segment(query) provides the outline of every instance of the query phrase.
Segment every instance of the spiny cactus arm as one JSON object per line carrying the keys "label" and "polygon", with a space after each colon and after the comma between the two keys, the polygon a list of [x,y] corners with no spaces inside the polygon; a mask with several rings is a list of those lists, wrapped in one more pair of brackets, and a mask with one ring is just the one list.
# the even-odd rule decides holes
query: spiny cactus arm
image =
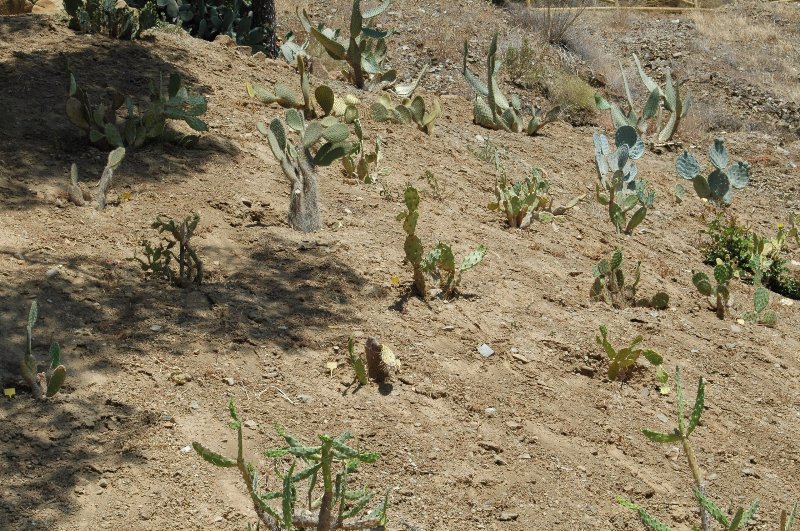
{"label": "spiny cactus arm", "polygon": [[317,28],[311,27],[311,33],[323,47],[332,58],[338,60],[345,60],[347,56],[348,48],[339,42],[331,38],[330,38]]}
{"label": "spiny cactus arm", "polygon": [[651,515],[642,507],[628,500],[622,496],[618,496],[616,499],[617,503],[628,509],[636,511],[642,523],[648,528],[654,531],[671,531],[671,528],[656,518]]}
{"label": "spiny cactus arm", "polygon": [[625,71],[621,61],[619,61],[619,65],[623,82],[625,92],[628,103],[628,115],[634,113],[635,104],[634,103]]}
{"label": "spiny cactus arm", "polygon": [[482,261],[486,254],[487,248],[483,245],[479,245],[475,250],[470,253],[463,259],[461,264],[459,267],[459,272],[463,272],[468,270],[478,265]]}
{"label": "spiny cactus arm", "polygon": [[661,91],[657,83],[650,77],[645,73],[643,68],[637,55],[635,53],[632,54],[640,77],[648,92],[652,92],[655,90]]}

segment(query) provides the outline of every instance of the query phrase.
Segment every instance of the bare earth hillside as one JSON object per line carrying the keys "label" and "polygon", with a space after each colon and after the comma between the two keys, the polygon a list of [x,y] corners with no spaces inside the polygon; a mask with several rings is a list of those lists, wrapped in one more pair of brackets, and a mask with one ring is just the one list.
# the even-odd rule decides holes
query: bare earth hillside
{"label": "bare earth hillside", "polygon": [[[503,48],[527,34],[513,13],[476,0],[425,2],[397,0],[379,22],[399,31],[389,39],[389,60],[405,79],[431,64],[420,92],[441,99],[443,112],[431,137],[411,126],[376,123],[365,110],[380,94],[358,91],[337,78],[327,81],[337,93],[358,96],[368,141],[380,134],[385,148],[378,185],[345,180],[339,163],[320,170],[323,230],[307,235],[288,228],[288,183],[255,123],[284,114],[247,96],[245,82],[298,84],[292,65],[170,30],[153,30],[134,42],[72,32],[61,16],[0,16],[0,385],[17,389],[15,398],[0,401],[0,530],[244,529],[257,518],[236,469],[215,469],[189,448],[194,440],[234,456],[237,437],[227,428],[229,399],[234,398],[245,426],[245,453],[273,482],[278,481],[262,450],[281,446],[275,422],[305,441],[350,430],[358,447],[381,453],[378,463],[360,467],[355,482],[391,492],[388,530],[642,530],[637,515],[614,502],[621,493],[679,529],[691,529],[699,521],[685,455],[679,445],[647,442],[640,428],[671,431],[676,411],[675,393],[660,395],[653,368],[643,360],[625,384],[607,379],[607,356],[594,340],[603,323],[618,347],[641,333],[645,345],[661,353],[668,373],[680,366],[690,405],[700,376],[706,380],[704,416],[692,437],[710,496],[724,509],[762,500],[752,529],[777,530],[779,513],[800,499],[800,303],[771,293],[771,306],[780,316],[775,329],[736,320],[752,306],[753,286],[732,280],[732,315],[720,321],[692,284],[692,270],[710,271],[700,250],[712,210],[688,187],[683,203],[674,200],[676,150],[647,151],[638,162],[640,173],[656,190],[656,204],[632,235],[616,234],[605,209],[595,201],[594,131],[611,128],[607,113],[592,115],[584,126],[552,123],[538,137],[488,130],[472,124],[472,93],[460,73],[462,41],[470,38],[477,72],[494,29]],[[799,6],[750,2],[701,13],[585,12],[564,47],[547,50],[541,61],[568,64],[610,98],[622,95],[616,60],[638,53],[656,78],[667,60],[696,96],[697,112],[676,139],[699,156],[723,132],[731,155],[752,163],[751,181],[727,210],[740,222],[765,235],[800,211]],[[207,96],[209,130],[192,149],[156,143],[127,153],[104,212],[69,204],[65,191],[73,161],[87,182],[99,177],[107,154],[87,145],[66,118],[67,62],[82,84],[98,95],[112,87],[125,93],[146,94],[148,78],[178,71],[187,86]],[[489,248],[484,262],[464,274],[461,295],[449,301],[410,297],[411,267],[403,262],[402,191],[409,181],[422,192],[418,233],[427,249],[445,240],[460,258],[481,243]],[[494,200],[495,166],[475,156],[490,137],[511,177],[524,177],[534,165],[545,170],[557,206],[585,193],[583,201],[553,223],[512,230],[486,205]],[[131,257],[158,234],[149,226],[160,213],[179,220],[195,211],[201,216],[194,243],[206,269],[201,287],[181,289],[145,276]],[[641,294],[669,293],[669,309],[615,308],[589,299],[593,266],[620,245],[629,269],[641,260]],[[40,304],[32,348],[43,360],[51,341],[59,340],[68,374],[63,390],[49,401],[35,401],[19,375],[18,363],[25,349],[25,320],[32,299]],[[358,353],[371,335],[390,346],[403,363],[389,385],[356,387],[345,348],[353,335]],[[336,27],[346,26],[347,2],[313,2],[310,13]],[[281,34],[299,27],[292,2],[278,2]],[[525,105],[545,105],[544,92],[519,88],[505,78],[504,89],[520,94]],[[719,29],[724,21],[761,33],[738,40]],[[797,272],[800,249],[789,246],[790,268]],[[420,177],[432,171],[441,193]],[[484,342],[495,351],[489,358],[477,352]]]}

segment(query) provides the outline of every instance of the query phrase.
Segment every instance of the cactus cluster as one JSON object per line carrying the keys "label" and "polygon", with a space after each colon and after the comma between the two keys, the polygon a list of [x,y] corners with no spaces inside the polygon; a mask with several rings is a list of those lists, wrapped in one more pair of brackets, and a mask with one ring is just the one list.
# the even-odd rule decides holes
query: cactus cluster
{"label": "cactus cluster", "polygon": [[505,214],[509,228],[523,228],[529,226],[532,221],[536,220],[547,223],[553,221],[555,216],[562,215],[575,206],[584,197],[583,195],[573,198],[566,206],[553,207],[553,199],[549,192],[550,185],[543,175],[543,171],[539,168],[532,168],[530,176],[509,184],[506,172],[496,156],[495,161],[497,172],[495,184],[495,193],[496,201],[489,203],[488,208],[493,211],[502,210]]}
{"label": "cactus cluster", "polygon": [[32,330],[38,318],[38,304],[35,299],[30,306],[26,328],[27,344],[27,349],[21,362],[21,373],[24,379],[37,399],[54,396],[61,388],[66,376],[66,369],[60,362],[61,349],[59,343],[52,342],[49,351],[50,364],[45,371],[39,372],[37,363],[32,353]]}
{"label": "cactus cluster", "polygon": [[468,41],[464,41],[462,74],[476,93],[474,104],[474,122],[479,125],[490,129],[503,130],[518,133],[523,131],[530,136],[536,135],[543,126],[556,120],[561,111],[558,106],[541,115],[534,115],[525,125],[521,112],[521,103],[517,95],[512,96],[511,102],[501,93],[498,83],[497,78],[502,62],[497,56],[497,34],[495,33],[492,39],[487,55],[487,83],[482,82],[467,66],[467,57],[469,52]]}
{"label": "cactus cluster", "polygon": [[699,197],[710,201],[719,206],[732,204],[733,189],[742,189],[748,184],[750,165],[745,161],[730,162],[728,151],[725,147],[723,139],[717,138],[709,149],[708,156],[714,168],[708,176],[701,175],[702,168],[697,159],[685,150],[676,158],[676,170],[679,176],[687,180],[691,180],[694,188]]}
{"label": "cactus cluster", "polygon": [[[348,39],[342,36],[339,30],[326,27],[321,23],[315,27],[311,22],[305,10],[298,10],[298,16],[305,31],[317,41],[331,58],[338,61],[345,61],[349,67],[343,74],[358,88],[364,88],[366,81],[379,84],[396,82],[396,70],[385,70],[384,65],[387,54],[386,39],[392,31],[377,29],[364,24],[384,12],[391,5],[391,0],[386,0],[372,9],[362,12],[360,6],[360,0],[353,0]],[[289,49],[289,55],[297,54],[297,50]]]}
{"label": "cactus cluster", "polygon": [[[69,72],[69,97],[66,103],[66,114],[72,123],[86,133],[91,143],[99,147],[139,147],[148,142],[158,139],[175,143],[184,146],[194,145],[199,138],[195,135],[181,135],[166,128],[166,119],[177,119],[182,120],[195,131],[208,131],[207,124],[200,117],[207,110],[207,101],[203,95],[190,95],[183,85],[179,74],[174,73],[170,76],[167,91],[164,90],[163,80],[160,74],[157,87],[151,79],[149,90],[149,104],[144,108],[140,105],[134,105],[132,98],[115,92],[111,101],[93,106],[86,91],[78,85],[72,72]],[[126,112],[125,118],[118,118],[117,113],[124,105]]]}
{"label": "cactus cluster", "polygon": [[406,260],[412,265],[413,273],[413,291],[425,300],[428,296],[426,281],[426,275],[430,276],[439,283],[439,288],[444,298],[450,298],[457,293],[463,273],[479,264],[486,254],[486,246],[480,245],[470,253],[457,266],[454,254],[450,245],[440,242],[425,255],[422,244],[416,233],[416,227],[419,217],[419,206],[420,200],[419,193],[413,185],[408,184],[404,192],[404,200],[407,211],[399,214],[397,220],[403,222],[403,228],[406,233],[406,238],[404,246]]}
{"label": "cactus cluster", "polygon": [[346,177],[352,179],[356,179],[367,184],[372,184],[377,182],[378,166],[382,158],[382,141],[380,136],[376,136],[374,143],[374,152],[368,153],[365,146],[363,129],[359,118],[352,120],[353,130],[356,140],[353,144],[353,149],[342,158],[344,172]]}
{"label": "cactus cluster", "polygon": [[713,287],[707,274],[703,272],[695,272],[691,280],[701,294],[707,297],[714,297],[714,308],[718,317],[724,319],[728,305],[729,305],[730,293],[728,285],[733,276],[733,271],[730,265],[722,262],[719,260],[713,271],[715,282]]}
{"label": "cactus cluster", "polygon": [[[193,442],[192,447],[206,462],[221,468],[237,468],[245,484],[259,519],[267,529],[288,531],[311,528],[321,531],[381,529],[386,525],[389,496],[389,490],[367,515],[359,517],[376,495],[366,489],[353,490],[350,486],[351,476],[357,474],[358,466],[363,463],[372,464],[380,458],[379,454],[356,449],[345,444],[353,437],[348,431],[335,438],[319,434],[320,444],[316,446],[307,446],[288,433],[279,424],[275,426],[277,433],[286,443],[286,447],[265,451],[265,457],[277,460],[289,455],[294,461],[284,475],[279,473],[279,489],[274,491],[262,490],[261,477],[253,465],[244,460],[242,425],[232,399],[229,404],[230,425],[237,433],[237,456],[232,458],[216,453],[197,442]],[[304,484],[304,496],[298,498],[297,489]],[[299,463],[306,467],[302,471],[294,472]],[[315,490],[319,488],[321,479],[321,495],[315,495]],[[280,500],[280,504],[272,505],[271,500]]]}
{"label": "cactus cluster", "polygon": [[[609,216],[617,231],[628,234],[643,221],[655,198],[655,192],[648,189],[646,181],[636,179],[639,170],[633,161],[642,157],[645,149],[644,143],[635,128],[627,124],[617,129],[615,136],[616,150],[612,152],[607,137],[599,133],[594,134],[595,159],[599,182],[596,186],[596,196],[599,203],[608,207]],[[634,212],[628,220],[628,214]]]}
{"label": "cactus cluster", "polygon": [[590,299],[594,301],[605,301],[617,308],[621,308],[631,305],[647,306],[661,310],[666,309],[669,304],[669,295],[664,292],[658,292],[651,298],[637,299],[637,287],[640,280],[640,269],[641,263],[637,262],[633,275],[633,282],[627,284],[623,268],[623,254],[622,249],[616,248],[609,259],[602,259],[594,267],[592,272],[595,279],[590,290]]}
{"label": "cactus cluster", "polygon": [[777,315],[775,311],[768,308],[770,295],[768,289],[760,285],[755,289],[753,298],[754,310],[745,314],[744,318],[749,321],[755,323],[762,324],[769,327],[775,327],[777,324]]}
{"label": "cactus cluster", "polygon": [[126,39],[134,39],[143,31],[153,27],[156,23],[157,17],[156,4],[152,1],[148,1],[140,10],[125,4],[120,5],[116,0],[64,0],[64,8],[70,18],[68,24],[71,29],[84,33],[102,33],[113,38]]}
{"label": "cactus cluster", "polygon": [[[669,67],[665,73],[665,84],[663,88],[654,80],[645,73],[637,56],[632,54],[640,77],[649,95],[641,113],[636,112],[635,105],[624,69],[620,61],[620,68],[628,105],[627,113],[614,103],[610,103],[598,95],[596,97],[597,107],[602,110],[610,110],[615,129],[627,125],[634,127],[643,135],[647,132],[650,120],[655,119],[655,129],[654,140],[662,144],[670,141],[678,129],[681,119],[686,116],[691,104],[691,94],[681,96],[679,84],[674,84]],[[670,115],[664,124],[664,113],[665,109]]]}
{"label": "cactus cluster", "polygon": [[665,378],[666,374],[663,368],[663,359],[661,355],[650,349],[644,349],[639,346],[643,340],[643,336],[637,336],[628,346],[618,350],[609,342],[607,337],[608,331],[606,325],[600,325],[600,331],[601,335],[596,337],[596,343],[603,348],[609,359],[609,366],[607,375],[610,380],[624,380],[640,356],[644,356],[657,370],[657,379],[661,387],[663,395],[667,393],[666,384],[668,378]]}
{"label": "cactus cluster", "polygon": [[[143,259],[135,255],[128,260],[139,262],[142,270],[156,277],[168,280],[179,287],[186,287],[192,285],[200,285],[203,277],[203,266],[190,241],[196,229],[200,219],[199,214],[195,213],[180,222],[159,216],[151,226],[161,234],[165,232],[172,236],[172,240],[166,239],[154,247],[149,241],[142,241],[145,258]],[[177,271],[172,267],[173,261],[177,263]]]}
{"label": "cactus cluster", "polygon": [[434,98],[431,108],[427,108],[424,99],[418,95],[413,98],[405,97],[401,103],[395,106],[388,94],[383,94],[371,107],[373,118],[379,122],[390,121],[394,123],[405,124],[413,123],[422,131],[429,135],[433,134],[435,121],[441,114],[441,106],[439,100]]}

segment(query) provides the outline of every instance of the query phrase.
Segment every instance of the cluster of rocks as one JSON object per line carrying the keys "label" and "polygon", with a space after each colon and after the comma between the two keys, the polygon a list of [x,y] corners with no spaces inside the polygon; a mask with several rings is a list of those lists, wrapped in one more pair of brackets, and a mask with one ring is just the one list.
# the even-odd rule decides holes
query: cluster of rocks
{"label": "cluster of rocks", "polygon": [[39,0],[35,3],[30,0],[0,0],[0,16],[7,15],[13,15],[33,13],[34,14],[56,14],[62,9],[63,5],[61,0]]}

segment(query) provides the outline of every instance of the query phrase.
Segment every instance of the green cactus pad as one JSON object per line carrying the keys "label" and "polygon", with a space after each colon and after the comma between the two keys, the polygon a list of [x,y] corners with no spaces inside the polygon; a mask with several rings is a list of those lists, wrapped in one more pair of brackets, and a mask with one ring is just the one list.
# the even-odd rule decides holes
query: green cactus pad
{"label": "green cactus pad", "polygon": [[470,253],[463,259],[459,269],[460,273],[466,271],[474,267],[479,264],[486,255],[487,249],[484,245],[479,245],[475,250]]}
{"label": "green cactus pad", "polygon": [[714,278],[718,284],[723,284],[729,281],[732,277],[732,271],[730,267],[724,264],[719,264],[714,267]]}
{"label": "green cactus pad", "polygon": [[324,84],[316,88],[314,92],[315,98],[317,102],[320,106],[324,114],[327,115],[331,114],[334,106],[335,99],[335,95],[332,89]]}
{"label": "green cactus pad", "polygon": [[725,171],[729,163],[729,156],[727,150],[724,145],[724,140],[720,138],[716,138],[712,146],[710,147],[708,155],[712,163],[718,170]]}
{"label": "green cactus pad", "polygon": [[750,165],[746,162],[742,161],[738,161],[728,166],[726,173],[732,186],[737,189],[742,189],[749,183],[749,171]]}
{"label": "green cactus pad", "polygon": [[60,365],[54,369],[47,382],[46,396],[51,397],[58,393],[58,392],[62,386],[66,376],[66,368],[62,365]]}
{"label": "green cactus pad", "polygon": [[724,171],[717,169],[708,176],[708,183],[710,191],[710,195],[711,199],[718,201],[724,198],[730,192],[730,183],[728,177]]}
{"label": "green cactus pad", "polygon": [[695,157],[688,153],[685,149],[683,153],[678,156],[676,160],[676,170],[679,176],[688,180],[692,180],[700,174],[701,168],[699,163]]}
{"label": "green cactus pad", "polygon": [[766,288],[762,287],[758,287],[755,291],[754,296],[754,305],[756,313],[760,313],[764,311],[767,307],[769,303],[769,292]]}
{"label": "green cactus pad", "polygon": [[293,131],[301,133],[305,130],[305,125],[303,117],[301,113],[296,109],[291,108],[287,110],[285,115],[286,123]]}
{"label": "green cactus pad", "polygon": [[669,295],[664,292],[658,292],[651,298],[651,305],[654,309],[663,310],[667,309],[669,304]]}

